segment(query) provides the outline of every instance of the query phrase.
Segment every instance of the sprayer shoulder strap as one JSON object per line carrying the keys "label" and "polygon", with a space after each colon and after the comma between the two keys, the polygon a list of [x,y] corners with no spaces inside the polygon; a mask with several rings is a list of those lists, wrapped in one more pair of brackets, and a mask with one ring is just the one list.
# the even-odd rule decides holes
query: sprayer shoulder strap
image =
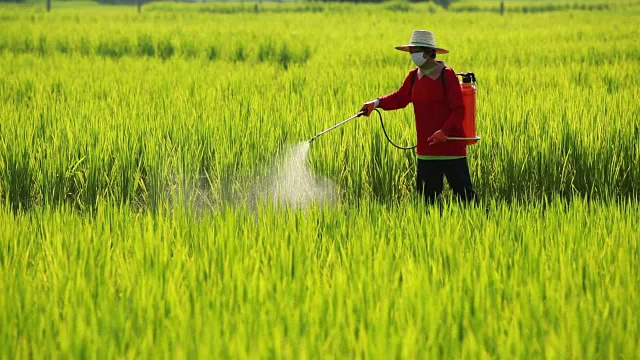
{"label": "sprayer shoulder strap", "polygon": [[[444,77],[445,75],[446,65],[441,71],[441,72],[440,76],[443,88],[445,91],[445,97],[447,94],[447,90],[445,81]],[[419,70],[416,70],[416,71],[412,73],[410,84],[412,89],[415,82],[415,77],[416,77]]]}
{"label": "sprayer shoulder strap", "polygon": [[440,75],[442,84],[445,94],[445,99],[448,97],[446,84],[445,79],[445,74],[446,66],[441,70],[441,74]]}

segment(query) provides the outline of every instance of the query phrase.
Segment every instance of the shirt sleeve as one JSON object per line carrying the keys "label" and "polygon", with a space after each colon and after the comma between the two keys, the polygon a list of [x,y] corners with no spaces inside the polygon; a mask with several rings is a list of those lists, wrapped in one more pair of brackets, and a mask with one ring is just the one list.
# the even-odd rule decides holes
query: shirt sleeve
{"label": "shirt sleeve", "polygon": [[449,116],[443,125],[441,129],[446,136],[454,136],[463,133],[463,122],[465,111],[462,94],[458,79],[453,70],[449,68],[445,70],[445,83],[447,91],[447,99],[446,99],[450,112]]}
{"label": "shirt sleeve", "polygon": [[399,89],[394,92],[379,98],[379,108],[382,108],[384,110],[391,110],[400,109],[405,107],[411,102],[412,92],[412,77],[415,76],[414,72],[418,70],[413,69],[408,75],[405,79],[402,85]]}

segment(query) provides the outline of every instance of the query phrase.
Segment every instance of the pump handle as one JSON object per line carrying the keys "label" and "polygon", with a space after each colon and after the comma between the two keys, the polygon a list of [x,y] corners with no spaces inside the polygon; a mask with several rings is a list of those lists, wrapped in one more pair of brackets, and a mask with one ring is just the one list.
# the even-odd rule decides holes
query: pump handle
{"label": "pump handle", "polygon": [[[463,82],[475,83],[476,82],[476,78],[474,73],[472,72],[462,72],[460,73],[456,73],[457,76],[462,76],[463,80]],[[464,81],[467,80],[469,81]]]}

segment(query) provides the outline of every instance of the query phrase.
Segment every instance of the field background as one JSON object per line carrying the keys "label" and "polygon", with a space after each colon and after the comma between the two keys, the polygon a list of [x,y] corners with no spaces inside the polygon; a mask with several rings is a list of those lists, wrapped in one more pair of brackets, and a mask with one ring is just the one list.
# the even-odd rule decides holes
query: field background
{"label": "field background", "polygon": [[[367,357],[640,358],[638,208],[640,188],[640,77],[640,4],[636,2],[505,2],[505,16],[498,14],[499,3],[466,1],[451,4],[447,10],[432,3],[353,4],[308,2],[266,3],[146,4],[138,14],[135,6],[108,6],[85,2],[54,2],[51,13],[35,3],[0,4],[0,349],[3,357],[275,357],[280,358]],[[377,118],[358,119],[316,140],[309,151],[309,168],[332,183],[339,196],[330,203],[308,205],[304,210],[261,201],[263,183],[290,147],[358,111],[363,102],[397,89],[412,66],[408,56],[393,49],[421,27],[435,32],[438,44],[452,52],[440,58],[457,71],[474,71],[478,78],[478,132],[484,140],[469,149],[469,164],[482,204],[467,209],[447,200],[442,207],[425,208],[413,194],[415,155],[392,148],[384,139]],[[402,144],[416,143],[411,107],[383,115],[392,137]]]}

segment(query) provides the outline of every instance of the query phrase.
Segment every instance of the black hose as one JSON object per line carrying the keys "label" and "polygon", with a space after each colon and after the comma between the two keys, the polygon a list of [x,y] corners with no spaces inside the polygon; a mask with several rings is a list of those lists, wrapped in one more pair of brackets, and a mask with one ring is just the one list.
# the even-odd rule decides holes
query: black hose
{"label": "black hose", "polygon": [[374,109],[375,112],[377,112],[379,117],[382,128],[382,129],[387,140],[395,147],[402,150],[410,150],[416,148],[417,145],[411,146],[405,146],[407,147],[397,145],[397,144],[392,141],[389,136],[384,125],[384,124],[381,113],[378,109]]}

